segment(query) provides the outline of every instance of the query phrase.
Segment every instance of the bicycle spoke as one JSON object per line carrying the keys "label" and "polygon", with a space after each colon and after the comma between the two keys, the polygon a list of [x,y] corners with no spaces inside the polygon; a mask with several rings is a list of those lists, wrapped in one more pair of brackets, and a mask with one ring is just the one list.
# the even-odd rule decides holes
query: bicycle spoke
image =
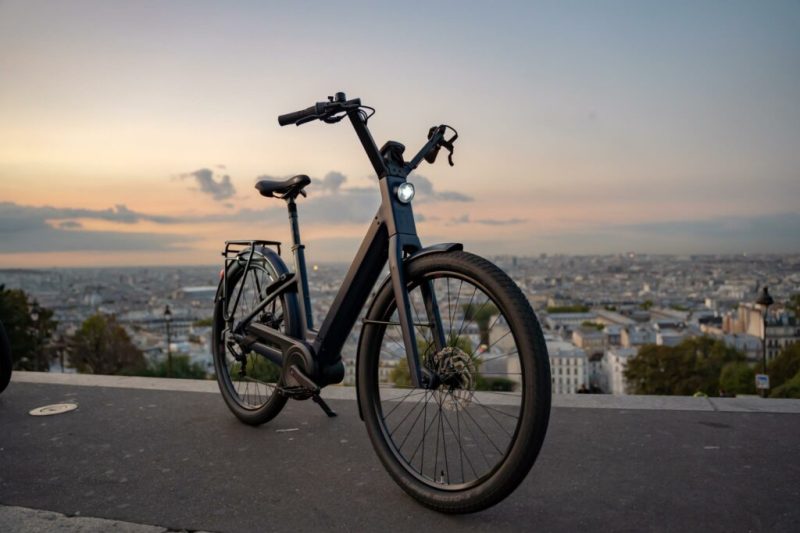
{"label": "bicycle spoke", "polygon": [[[477,286],[475,286],[472,294],[468,303],[465,309],[469,309],[472,304],[474,297],[475,296],[478,289]],[[465,324],[466,318],[466,310],[463,314],[463,316],[462,321],[457,334],[460,337],[462,331]]]}
{"label": "bicycle spoke", "polygon": [[504,426],[492,415],[491,411],[487,409],[477,397],[473,397],[473,399],[477,405],[481,406],[495,423],[507,434],[510,439],[512,436]]}
{"label": "bicycle spoke", "polygon": [[[377,389],[382,413],[379,419],[384,428],[384,435],[405,468],[436,488],[480,484],[506,459],[506,455],[517,434],[516,428],[521,419],[523,376],[520,353],[507,318],[493,298],[476,284],[455,276],[440,276],[417,282],[409,290],[410,312],[419,341],[421,363],[438,378],[434,389],[408,387],[409,378],[396,308],[381,331],[380,366],[391,365],[395,368]],[[415,327],[422,322],[423,283],[429,283],[433,294],[438,295],[437,304],[447,342],[442,350],[437,351],[426,328]]]}

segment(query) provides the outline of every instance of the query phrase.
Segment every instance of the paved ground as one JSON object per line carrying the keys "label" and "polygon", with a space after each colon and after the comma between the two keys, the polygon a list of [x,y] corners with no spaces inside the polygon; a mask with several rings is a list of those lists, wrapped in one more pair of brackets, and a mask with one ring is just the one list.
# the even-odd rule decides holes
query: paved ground
{"label": "paved ground", "polygon": [[[797,403],[752,399],[720,403],[727,412],[705,399],[679,399],[676,403],[639,399],[644,409],[624,408],[624,400],[606,398],[604,408],[555,407],[548,436],[537,464],[521,487],[507,500],[487,511],[469,516],[443,516],[419,506],[394,485],[375,457],[352,400],[331,400],[341,417],[329,420],[312,402],[292,402],[275,421],[258,429],[242,425],[229,414],[217,393],[137,389],[88,385],[108,382],[83,382],[83,386],[21,382],[17,378],[0,397],[0,505],[0,530],[122,531],[145,523],[173,530],[244,531],[370,531],[389,528],[401,531],[442,530],[446,531],[505,530],[573,531],[581,529],[620,531],[797,531],[800,523],[800,410]],[[27,415],[29,409],[62,401],[78,402],[79,410],[63,415],[39,418]],[[40,509],[75,516],[114,520],[93,526],[51,513],[37,514],[21,508]],[[333,390],[328,397],[348,397],[346,392]],[[559,403],[589,401],[572,397]]]}

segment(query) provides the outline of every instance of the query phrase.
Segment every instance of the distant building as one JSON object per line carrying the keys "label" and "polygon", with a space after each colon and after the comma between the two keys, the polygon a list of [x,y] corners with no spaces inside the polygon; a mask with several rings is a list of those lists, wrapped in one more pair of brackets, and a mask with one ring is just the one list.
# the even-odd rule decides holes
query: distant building
{"label": "distant building", "polygon": [[194,300],[213,301],[216,295],[217,290],[217,286],[191,286],[187,287],[183,287],[175,291],[172,296],[172,300]]}
{"label": "distant building", "polygon": [[800,322],[797,318],[785,312],[777,316],[773,315],[768,317],[766,331],[766,357],[768,362],[779,355],[782,350],[788,346],[800,341]]}
{"label": "distant building", "polygon": [[625,348],[637,347],[646,344],[656,344],[656,333],[651,327],[645,326],[627,327],[621,331],[620,340],[621,346]]}
{"label": "distant building", "polygon": [[622,314],[616,312],[602,309],[604,310],[594,310],[597,316],[596,321],[603,324],[609,325],[628,326],[632,326],[636,324],[636,321]]}
{"label": "distant building", "polygon": [[747,359],[752,362],[761,360],[762,354],[762,343],[761,339],[755,336],[747,334],[726,334],[721,337],[725,344],[746,354]]}
{"label": "distant building", "polygon": [[588,360],[584,350],[570,343],[557,338],[551,335],[546,335],[545,338],[550,360],[552,383],[552,393],[557,394],[575,394],[582,385],[588,385],[589,378],[588,373]]}
{"label": "distant building", "polygon": [[586,312],[584,313],[549,313],[544,318],[544,325],[549,329],[553,331],[571,331],[580,327],[582,323],[587,321],[592,322],[598,317],[594,312]]}
{"label": "distant building", "polygon": [[684,340],[687,336],[685,331],[672,329],[666,329],[660,330],[656,333],[656,344],[660,346],[675,346]]}
{"label": "distant building", "polygon": [[629,360],[637,355],[638,349],[634,348],[615,347],[608,350],[604,358],[604,362],[605,372],[608,378],[608,391],[612,394],[622,395],[627,394],[627,383],[624,377],[624,372]]}
{"label": "distant building", "polygon": [[623,329],[622,326],[616,325],[606,325],[603,331],[606,337],[606,344],[609,346],[616,346],[621,344],[621,334]]}
{"label": "distant building", "polygon": [[[766,357],[768,362],[774,358],[786,347],[800,340],[800,323],[796,317],[784,310],[778,313],[772,313],[767,317],[766,338]],[[723,317],[722,331],[729,334],[744,334],[761,339],[765,339],[763,308],[754,303],[746,302],[740,304],[736,314],[728,314]]]}
{"label": "distant building", "polygon": [[581,327],[573,331],[572,336],[572,342],[578,347],[583,349],[588,354],[593,354],[598,353],[602,355],[605,349],[606,343],[606,337],[605,333],[593,328],[585,328]]}

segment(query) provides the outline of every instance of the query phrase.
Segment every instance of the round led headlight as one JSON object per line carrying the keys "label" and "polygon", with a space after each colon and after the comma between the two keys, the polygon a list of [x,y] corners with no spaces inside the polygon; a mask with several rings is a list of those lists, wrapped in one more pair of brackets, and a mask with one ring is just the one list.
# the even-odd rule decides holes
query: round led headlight
{"label": "round led headlight", "polygon": [[399,201],[405,204],[410,203],[413,198],[415,194],[415,190],[413,184],[406,182],[398,186],[396,190],[396,195]]}

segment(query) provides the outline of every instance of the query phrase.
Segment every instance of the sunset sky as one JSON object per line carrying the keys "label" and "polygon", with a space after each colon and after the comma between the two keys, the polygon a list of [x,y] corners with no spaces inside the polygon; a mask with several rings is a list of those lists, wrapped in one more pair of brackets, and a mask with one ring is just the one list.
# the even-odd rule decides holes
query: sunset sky
{"label": "sunset sky", "polygon": [[448,123],[459,129],[454,168],[441,161],[418,168],[415,210],[422,242],[459,241],[478,254],[601,253],[637,252],[684,253],[800,252],[800,1],[587,2],[202,2],[28,1],[0,0],[0,268],[107,265],[212,264],[226,238],[265,238],[289,241],[284,203],[258,196],[252,186],[261,175],[283,178],[302,172],[312,176],[308,199],[300,200],[301,229],[311,261],[350,260],[378,203],[377,183],[349,123],[279,128],[276,117],[342,91],[378,109],[369,124],[378,143],[397,139],[415,154],[431,125]]}

